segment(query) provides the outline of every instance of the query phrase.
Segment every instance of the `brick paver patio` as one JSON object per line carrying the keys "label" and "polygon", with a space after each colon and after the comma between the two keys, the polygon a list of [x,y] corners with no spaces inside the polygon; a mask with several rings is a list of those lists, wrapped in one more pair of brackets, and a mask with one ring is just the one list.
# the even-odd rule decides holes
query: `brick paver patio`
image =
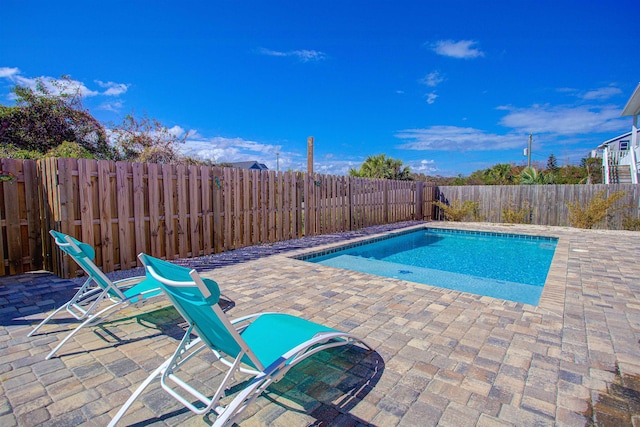
{"label": "brick paver patio", "polygon": [[[271,425],[279,426],[334,425],[481,426],[564,425],[640,426],[640,234],[633,232],[586,230],[558,227],[497,225],[480,223],[428,223],[433,226],[546,235],[560,238],[545,290],[538,307],[326,267],[293,259],[294,255],[317,250],[319,245],[333,245],[386,229],[278,244],[180,262],[202,269],[204,276],[216,279],[225,295],[236,304],[228,313],[233,317],[259,311],[282,311],[357,334],[377,350],[370,355],[354,347],[320,353],[294,369],[248,408],[239,424],[246,426]],[[61,334],[26,336],[33,325],[73,292],[73,283],[43,272],[0,278],[0,426],[105,425],[148,373],[172,353],[185,325],[169,303],[159,303],[142,313],[125,310],[105,324],[81,332],[53,360],[43,360]],[[122,425],[210,425],[214,416],[194,416],[162,391],[157,383],[148,389],[123,419]],[[187,374],[206,389],[221,373],[204,355],[187,367]]]}

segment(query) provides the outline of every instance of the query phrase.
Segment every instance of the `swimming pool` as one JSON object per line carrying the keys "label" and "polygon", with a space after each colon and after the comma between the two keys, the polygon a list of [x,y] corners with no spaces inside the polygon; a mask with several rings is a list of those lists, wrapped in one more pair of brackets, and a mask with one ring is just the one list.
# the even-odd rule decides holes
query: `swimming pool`
{"label": "swimming pool", "polygon": [[534,305],[538,304],[555,251],[557,239],[552,237],[470,231],[435,228],[425,228],[418,230],[345,248],[339,248],[328,253],[314,254],[301,258],[307,261],[328,266],[399,279]]}

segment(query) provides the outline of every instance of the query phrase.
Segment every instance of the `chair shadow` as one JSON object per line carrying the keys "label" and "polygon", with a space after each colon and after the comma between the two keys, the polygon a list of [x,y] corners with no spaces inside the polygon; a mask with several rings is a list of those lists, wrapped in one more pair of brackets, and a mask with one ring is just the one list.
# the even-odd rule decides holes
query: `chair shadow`
{"label": "chair shadow", "polygon": [[[116,312],[112,320],[106,320],[96,325],[87,326],[87,330],[91,330],[106,344],[102,347],[96,347],[91,350],[112,347],[116,347],[154,338],[160,336],[169,336],[177,341],[181,340],[188,325],[172,304],[152,310],[142,311],[128,317],[118,317]],[[73,324],[78,325],[78,321],[72,318],[62,318],[53,320],[44,327],[44,331],[34,334],[32,338],[39,338],[60,333],[70,332],[71,328],[51,328],[57,325]],[[121,326],[129,324],[133,320],[142,327],[133,336],[130,332],[121,330]],[[218,302],[225,312],[235,307],[235,301],[222,299]],[[90,350],[81,350],[74,352],[62,352],[66,356],[75,355],[85,353]],[[147,330],[156,330],[157,333],[148,334]]]}
{"label": "chair shadow", "polygon": [[[269,386],[258,399],[264,398],[266,402],[254,401],[239,418],[237,423],[241,423],[263,408],[266,403],[276,405],[282,408],[282,413],[289,411],[306,414],[314,419],[309,425],[316,426],[343,425],[374,425],[350,413],[352,409],[372,391],[382,376],[385,366],[384,360],[377,352],[366,350],[357,346],[348,346],[329,349],[316,354],[291,369],[280,381]],[[191,412],[186,408],[182,407],[153,418],[131,424],[130,427],[140,427],[160,422],[168,421],[174,424],[176,416],[186,420]],[[244,381],[236,384],[228,390],[224,403],[231,399],[247,385],[249,381]],[[207,425],[214,425],[216,413],[212,411],[202,417]]]}
{"label": "chair shadow", "polygon": [[[315,419],[311,425],[317,426],[340,425],[373,425],[349,412],[372,391],[382,376],[385,366],[384,360],[377,352],[368,350],[358,346],[349,346],[329,349],[314,355],[294,367],[280,381],[269,386],[261,396],[271,404],[277,405],[286,410],[305,414]],[[215,420],[215,413],[209,413],[203,418],[207,424],[212,425]],[[241,383],[228,390],[230,394],[241,390],[245,384]],[[253,414],[249,408],[249,413],[240,415],[239,422]],[[259,406],[252,411],[261,410]]]}

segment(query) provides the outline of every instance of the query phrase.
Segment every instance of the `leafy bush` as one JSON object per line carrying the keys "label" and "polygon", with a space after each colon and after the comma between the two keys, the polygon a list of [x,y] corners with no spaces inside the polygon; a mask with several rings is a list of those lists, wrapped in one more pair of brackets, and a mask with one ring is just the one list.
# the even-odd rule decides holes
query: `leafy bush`
{"label": "leafy bush", "polygon": [[599,222],[606,218],[608,211],[613,205],[617,201],[627,194],[623,191],[618,191],[605,198],[607,190],[602,190],[594,195],[590,201],[581,206],[578,202],[572,203],[567,201],[567,205],[569,212],[569,223],[573,226],[579,228],[590,229]]}
{"label": "leafy bush", "polygon": [[472,215],[473,220],[479,220],[479,202],[470,200],[465,200],[463,203],[459,200],[455,200],[448,205],[439,201],[435,202],[435,205],[442,210],[446,220],[459,222]]}
{"label": "leafy bush", "polygon": [[47,157],[70,158],[81,158],[94,159],[95,157],[89,150],[77,143],[68,141],[63,141],[60,145],[48,151],[45,156]]}
{"label": "leafy bush", "polygon": [[39,159],[43,157],[43,154],[39,152],[34,150],[30,150],[16,147],[14,144],[4,144],[0,146],[0,158],[25,159]]}
{"label": "leafy bush", "polygon": [[532,210],[530,206],[528,201],[525,201],[521,207],[516,207],[510,199],[509,202],[506,206],[502,208],[502,219],[504,223],[517,224],[526,224],[530,223],[530,218]]}

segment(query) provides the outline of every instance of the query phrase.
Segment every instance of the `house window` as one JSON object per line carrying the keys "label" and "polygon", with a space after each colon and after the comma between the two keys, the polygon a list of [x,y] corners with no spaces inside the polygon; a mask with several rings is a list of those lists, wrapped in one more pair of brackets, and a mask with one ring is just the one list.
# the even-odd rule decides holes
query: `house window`
{"label": "house window", "polygon": [[629,140],[621,140],[619,143],[619,151],[627,151],[629,148]]}

